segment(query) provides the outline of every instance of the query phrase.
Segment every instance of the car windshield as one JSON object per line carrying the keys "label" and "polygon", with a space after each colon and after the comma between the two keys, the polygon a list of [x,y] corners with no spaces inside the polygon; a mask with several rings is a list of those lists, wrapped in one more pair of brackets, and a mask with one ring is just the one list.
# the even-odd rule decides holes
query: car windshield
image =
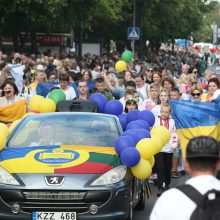
{"label": "car windshield", "polygon": [[114,142],[119,135],[120,130],[119,129],[115,119],[111,117],[105,115],[91,114],[71,114],[53,114],[49,115],[38,115],[25,118],[18,126],[15,130],[10,137],[6,147],[11,147],[16,148],[30,146],[40,146],[63,145],[73,145],[96,146],[107,146],[111,147],[114,146]]}

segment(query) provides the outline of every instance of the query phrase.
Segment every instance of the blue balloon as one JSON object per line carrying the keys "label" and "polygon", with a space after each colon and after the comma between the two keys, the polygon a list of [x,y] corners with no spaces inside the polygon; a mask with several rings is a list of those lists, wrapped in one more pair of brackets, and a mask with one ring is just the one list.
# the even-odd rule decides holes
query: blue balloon
{"label": "blue balloon", "polygon": [[127,136],[120,136],[115,142],[115,146],[116,152],[120,155],[122,151],[126,149],[126,148],[130,148],[130,147],[134,148],[136,147],[136,143],[131,137]]}
{"label": "blue balloon", "polygon": [[151,138],[150,131],[149,131],[145,129],[129,129],[122,133],[123,136],[129,136],[136,141],[136,143],[140,141],[141,139],[146,138]]}
{"label": "blue balloon", "polygon": [[144,111],[140,111],[140,113],[138,115],[138,119],[144,120],[144,121],[148,122],[149,126],[152,127],[154,125],[155,121],[155,117],[153,113],[147,110],[142,110]]}
{"label": "blue balloon", "polygon": [[91,101],[93,101],[97,103],[98,107],[98,112],[100,113],[104,113],[104,108],[107,102],[107,99],[106,98],[103,94],[99,93],[95,93],[91,95],[89,99]]}
{"label": "blue balloon", "polygon": [[138,116],[140,112],[138,109],[136,109],[129,111],[127,114],[127,123],[132,122],[130,121],[134,121],[138,119]]}
{"label": "blue balloon", "polygon": [[127,114],[120,114],[122,115],[118,115],[119,120],[122,128],[124,132],[126,130],[127,122]]}
{"label": "blue balloon", "polygon": [[145,129],[134,129],[134,133],[135,132],[138,139],[138,141],[139,141],[144,138],[151,138],[150,131]]}
{"label": "blue balloon", "polygon": [[104,109],[104,113],[118,116],[118,115],[122,114],[123,110],[123,106],[121,102],[117,100],[112,100],[108,101],[105,105]]}
{"label": "blue balloon", "polygon": [[137,136],[136,135],[133,130],[136,130],[134,129],[129,129],[131,130],[127,130],[120,135],[123,136],[128,136],[133,139],[133,141],[135,142],[135,146],[139,140]]}
{"label": "blue balloon", "polygon": [[142,129],[140,128],[146,129],[150,131],[150,127],[148,123],[146,121],[142,120],[137,120],[129,122],[126,128],[126,130],[133,129]]}
{"label": "blue balloon", "polygon": [[123,151],[120,156],[120,157],[122,164],[126,165],[128,167],[132,167],[136,166],[139,162],[141,157],[139,151],[134,148],[128,148],[124,150]]}

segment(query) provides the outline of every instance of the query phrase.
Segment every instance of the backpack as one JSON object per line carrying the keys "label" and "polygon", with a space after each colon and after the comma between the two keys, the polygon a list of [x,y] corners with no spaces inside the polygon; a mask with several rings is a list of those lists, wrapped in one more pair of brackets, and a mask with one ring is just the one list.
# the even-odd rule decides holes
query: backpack
{"label": "backpack", "polygon": [[192,201],[196,203],[197,206],[190,218],[190,220],[219,220],[220,218],[220,191],[218,191],[214,189],[209,191],[203,195],[197,190],[193,187],[193,186],[185,184],[187,185],[182,185],[175,187],[178,189],[191,199]]}

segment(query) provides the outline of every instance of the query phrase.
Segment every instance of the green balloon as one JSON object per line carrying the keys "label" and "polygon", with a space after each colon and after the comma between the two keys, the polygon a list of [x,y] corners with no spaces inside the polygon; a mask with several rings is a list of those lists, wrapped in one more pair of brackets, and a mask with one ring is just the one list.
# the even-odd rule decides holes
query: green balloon
{"label": "green balloon", "polygon": [[125,50],[122,54],[122,59],[126,62],[128,63],[132,60],[133,54],[131,51],[127,50]]}
{"label": "green balloon", "polygon": [[66,100],[66,96],[64,92],[62,90],[58,89],[55,89],[49,93],[48,98],[52,100],[57,104],[59,101]]}

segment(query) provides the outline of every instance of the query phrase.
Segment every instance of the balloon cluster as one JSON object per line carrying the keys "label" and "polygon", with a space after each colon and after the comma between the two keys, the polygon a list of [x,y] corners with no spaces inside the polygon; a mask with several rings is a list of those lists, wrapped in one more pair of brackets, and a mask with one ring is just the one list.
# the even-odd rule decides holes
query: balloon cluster
{"label": "balloon cluster", "polygon": [[150,111],[146,110],[141,111],[137,110],[132,110],[127,114],[123,114],[118,116],[121,124],[124,131],[120,137],[115,141],[115,148],[120,157],[122,164],[130,168],[134,176],[139,179],[146,179],[151,175],[154,164],[154,155],[160,152],[164,145],[168,143],[170,139],[170,134],[167,128],[160,126],[156,126],[151,129],[151,127],[154,125],[155,119],[154,115]]}
{"label": "balloon cluster", "polygon": [[127,50],[125,50],[122,54],[121,58],[123,59],[118,61],[117,61],[115,65],[115,68],[117,72],[121,72],[125,70],[127,66],[126,62],[127,63],[128,63],[132,60],[133,56],[133,53],[131,51]]}
{"label": "balloon cluster", "polygon": [[123,107],[119,100],[115,100],[107,101],[104,95],[99,93],[95,93],[91,95],[90,100],[96,102],[98,106],[99,113],[103,113],[110,114],[118,116],[119,121],[124,132],[122,134],[115,142],[115,149],[120,157],[122,163],[131,169],[133,175],[139,179],[144,179],[148,178],[151,174],[154,163],[154,155],[160,152],[164,145],[168,143],[170,139],[170,134],[168,129],[162,126],[156,126],[152,128],[155,122],[155,118],[152,112],[146,110],[140,111],[136,109],[130,111],[126,114],[122,114],[123,110]]}
{"label": "balloon cluster", "polygon": [[98,112],[100,113],[104,113],[118,116],[118,115],[122,114],[123,110],[123,106],[121,102],[117,100],[113,100],[107,101],[106,97],[103,94],[99,93],[93,93],[90,97],[90,99],[89,100],[97,103],[98,107]]}
{"label": "balloon cluster", "polygon": [[29,109],[31,112],[40,113],[55,112],[56,110],[56,106],[59,101],[66,100],[66,96],[64,92],[59,89],[54,89],[56,90],[52,90],[48,95],[48,98],[45,98],[41,96],[37,95],[34,96],[30,98],[29,103]]}

